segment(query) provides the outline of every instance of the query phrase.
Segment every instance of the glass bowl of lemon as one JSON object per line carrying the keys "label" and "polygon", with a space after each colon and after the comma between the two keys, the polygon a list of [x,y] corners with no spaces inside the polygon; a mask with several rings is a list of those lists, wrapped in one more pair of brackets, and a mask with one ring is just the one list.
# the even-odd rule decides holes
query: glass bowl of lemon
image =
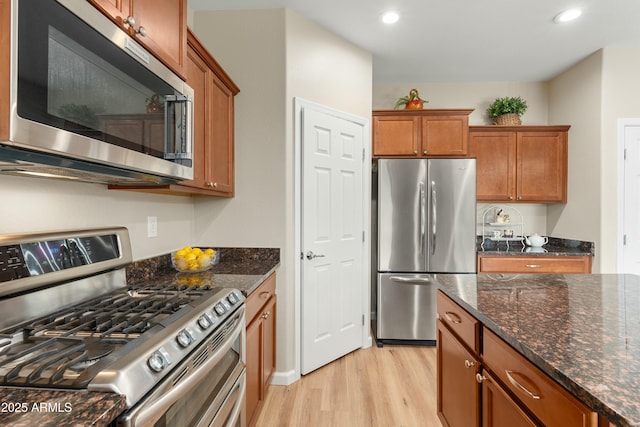
{"label": "glass bowl of lemon", "polygon": [[219,262],[219,251],[212,248],[204,248],[185,246],[183,248],[171,253],[171,257],[172,263],[175,269],[180,272],[187,272],[194,273],[206,271],[210,269]]}

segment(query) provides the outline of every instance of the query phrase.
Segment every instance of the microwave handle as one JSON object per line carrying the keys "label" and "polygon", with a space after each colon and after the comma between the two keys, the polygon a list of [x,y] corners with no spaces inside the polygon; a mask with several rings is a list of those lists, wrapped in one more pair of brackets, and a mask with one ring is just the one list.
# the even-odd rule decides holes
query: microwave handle
{"label": "microwave handle", "polygon": [[[193,140],[192,136],[193,122],[193,97],[182,95],[166,95],[164,99],[165,106],[164,110],[165,114],[165,159],[172,160],[193,160]],[[173,120],[173,116],[179,110],[179,119]]]}

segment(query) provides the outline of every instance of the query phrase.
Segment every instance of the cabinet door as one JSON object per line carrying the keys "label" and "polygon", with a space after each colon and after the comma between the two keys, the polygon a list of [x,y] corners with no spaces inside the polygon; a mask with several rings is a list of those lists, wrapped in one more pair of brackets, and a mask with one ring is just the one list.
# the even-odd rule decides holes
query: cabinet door
{"label": "cabinet door", "polygon": [[483,372],[482,393],[482,427],[536,427],[538,424],[526,413],[522,410],[519,406],[500,386],[491,376],[487,371]]}
{"label": "cabinet door", "polygon": [[136,36],[137,41],[143,44],[163,62],[178,74],[183,76],[186,61],[187,39],[187,20],[186,15],[187,9],[186,0],[131,0],[131,10],[130,14],[135,20],[135,29],[142,27],[146,30],[146,35]]}
{"label": "cabinet door", "polygon": [[478,201],[513,201],[516,193],[516,132],[498,132],[484,131],[482,132],[471,132],[469,138],[469,157],[475,157],[477,174],[476,191]]}
{"label": "cabinet door", "polygon": [[248,325],[246,331],[246,388],[245,399],[247,420],[249,421],[248,426],[256,418],[258,406],[261,399],[263,374],[262,369],[262,357],[261,353],[262,345],[262,335],[263,323],[261,318],[258,317]]}
{"label": "cabinet door", "polygon": [[219,193],[219,195],[232,197],[234,192],[234,95],[224,83],[211,71],[209,78],[207,93],[209,97],[208,108],[209,113],[206,121],[208,137],[207,146],[207,163],[205,167],[208,174],[208,188]]}
{"label": "cabinet door", "polygon": [[276,354],[276,297],[274,296],[268,302],[264,309],[263,318],[263,344],[262,348],[263,354],[263,358],[262,369],[263,367],[262,377],[263,395],[265,394],[275,370]]}
{"label": "cabinet door", "polygon": [[105,14],[114,20],[119,24],[122,25],[123,19],[130,15],[130,0],[89,0],[90,4],[91,3]]}
{"label": "cabinet door", "polygon": [[421,140],[422,155],[427,156],[438,156],[442,155],[453,156],[463,156],[467,154],[468,148],[468,115],[461,116],[452,115],[448,116],[444,116],[422,117]]}
{"label": "cabinet door", "polygon": [[373,156],[418,156],[419,152],[420,134],[420,117],[414,116],[373,116]]}
{"label": "cabinet door", "polygon": [[519,132],[517,139],[517,201],[543,202],[559,202],[566,203],[567,173],[567,132]]}
{"label": "cabinet door", "polygon": [[194,91],[193,109],[194,113],[193,118],[193,164],[194,176],[193,180],[183,181],[179,184],[187,186],[206,189],[206,174],[205,169],[207,161],[205,152],[206,142],[206,129],[207,119],[206,115],[207,109],[206,103],[207,99],[206,93],[209,69],[207,65],[197,52],[193,48],[188,48],[188,59],[186,65],[186,71],[187,83]]}
{"label": "cabinet door", "polygon": [[437,367],[438,371],[437,386],[437,400],[438,416],[444,427],[471,427],[480,425],[480,386],[477,382],[475,375],[479,370],[480,364],[476,357],[467,350],[439,319],[437,325]]}

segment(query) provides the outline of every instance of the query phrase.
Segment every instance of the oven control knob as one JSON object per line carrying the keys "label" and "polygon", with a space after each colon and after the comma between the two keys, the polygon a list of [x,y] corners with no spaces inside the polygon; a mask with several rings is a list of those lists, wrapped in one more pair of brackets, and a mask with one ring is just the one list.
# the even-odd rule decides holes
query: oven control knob
{"label": "oven control knob", "polygon": [[234,305],[240,302],[240,298],[235,291],[233,292],[231,292],[227,297],[228,302],[232,305]]}
{"label": "oven control knob", "polygon": [[227,308],[221,303],[217,303],[214,307],[215,312],[219,315],[223,315],[227,310]]}
{"label": "oven control knob", "polygon": [[181,347],[185,348],[189,346],[194,340],[193,334],[187,329],[184,329],[178,333],[176,337],[176,340]]}
{"label": "oven control knob", "polygon": [[149,358],[147,362],[149,367],[155,372],[159,372],[168,366],[171,362],[167,353],[163,349],[159,349],[159,350],[153,353]]}
{"label": "oven control knob", "polygon": [[203,329],[207,329],[208,328],[213,324],[213,320],[214,320],[210,314],[206,313],[205,313],[199,317],[197,321],[199,326]]}

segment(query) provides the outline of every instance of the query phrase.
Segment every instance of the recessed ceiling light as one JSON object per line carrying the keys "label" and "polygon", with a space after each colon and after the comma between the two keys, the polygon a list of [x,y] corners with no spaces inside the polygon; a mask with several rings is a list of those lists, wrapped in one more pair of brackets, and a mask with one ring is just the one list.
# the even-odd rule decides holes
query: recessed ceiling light
{"label": "recessed ceiling light", "polygon": [[390,12],[385,12],[382,16],[382,22],[386,24],[392,24],[396,23],[399,19],[399,15],[397,12],[393,11],[388,11]]}
{"label": "recessed ceiling light", "polygon": [[583,12],[579,9],[570,9],[560,13],[554,17],[553,21],[557,23],[561,23],[568,22],[574,20],[579,17],[582,13]]}

